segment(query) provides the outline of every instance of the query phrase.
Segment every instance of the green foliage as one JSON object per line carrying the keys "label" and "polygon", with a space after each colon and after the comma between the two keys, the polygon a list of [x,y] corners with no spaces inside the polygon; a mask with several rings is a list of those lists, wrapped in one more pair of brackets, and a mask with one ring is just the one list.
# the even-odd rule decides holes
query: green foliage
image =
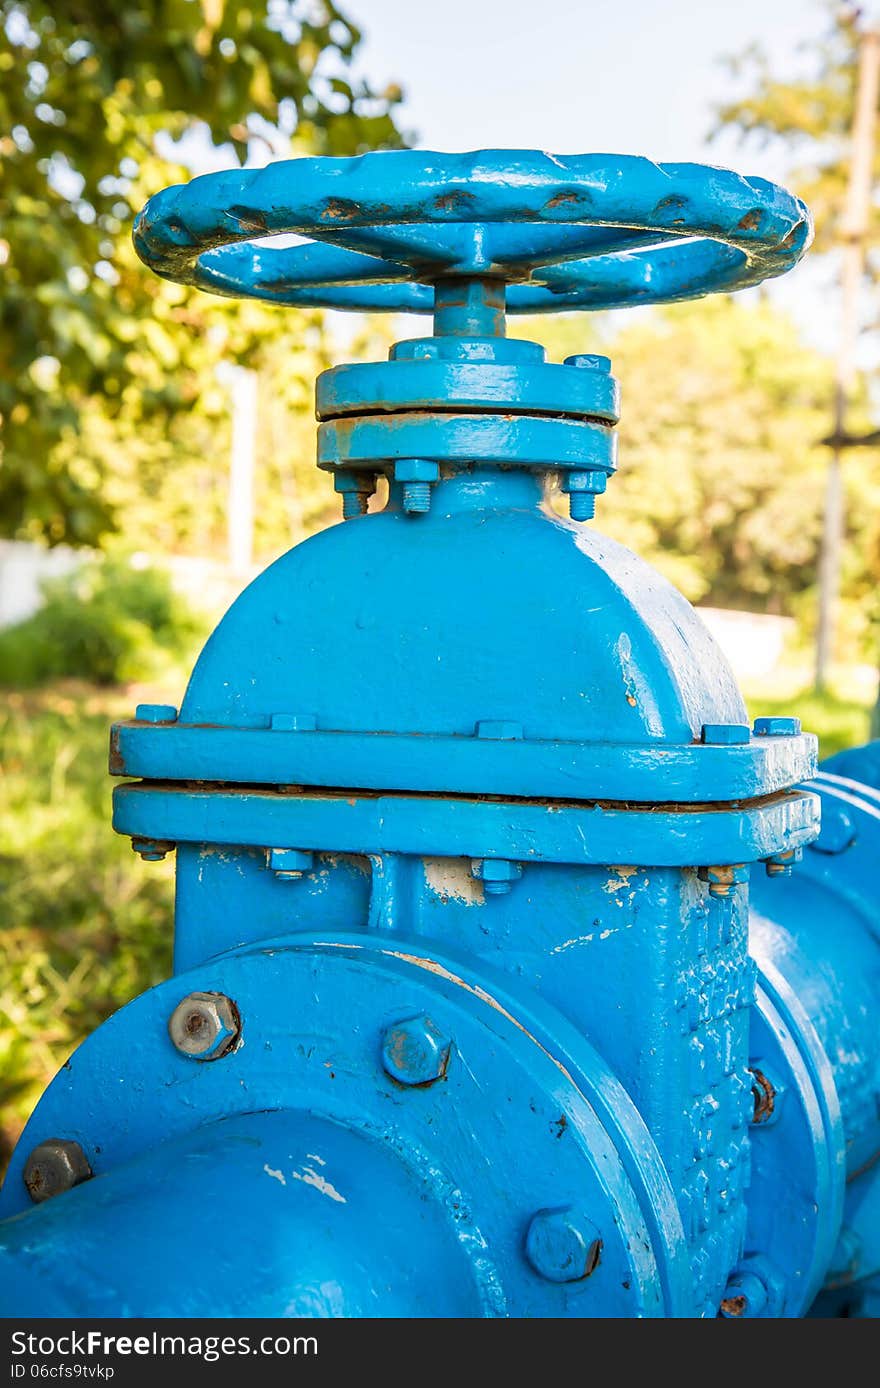
{"label": "green foliage", "polygon": [[77,685],[60,685],[36,695],[8,694],[0,711],[0,892],[3,900],[3,945],[0,960],[0,1162],[47,1082],[73,1050],[103,1019],[143,989],[170,975],[171,962],[173,864],[144,864],[110,828],[110,778],[106,775],[109,721],[131,714],[130,703],[119,696]]}
{"label": "green foliage", "polygon": [[[801,45],[795,56],[797,71],[778,76],[758,44],[728,61],[731,73],[746,94],[719,107],[716,131],[731,130],[764,143],[781,145],[792,161],[791,183],[812,209],[817,229],[816,250],[830,249],[840,234],[840,221],[846,198],[849,147],[854,108],[859,34],[863,21],[857,6],[845,6],[833,0],[824,6],[827,17],[823,31]],[[875,247],[880,239],[880,227],[875,216],[872,237]],[[875,168],[880,179],[880,146],[875,153]]]}
{"label": "green foliage", "polygon": [[[765,298],[754,301],[717,297],[636,316],[603,342],[594,327],[570,318],[525,325],[546,342],[553,357],[584,350],[608,350],[622,390],[619,469],[597,507],[597,525],[656,566],[693,601],[795,616],[808,631],[815,604],[816,565],[827,454],[818,442],[827,431],[832,363],[800,342],[795,326]],[[870,650],[880,576],[880,481],[873,458],[865,451],[847,464],[848,532],[844,558],[841,654],[856,659]]]}
{"label": "green foliage", "polygon": [[[799,47],[796,71],[777,73],[757,45],[731,61],[731,68],[745,94],[719,108],[717,130],[733,130],[745,138],[777,146],[791,161],[791,184],[810,206],[816,225],[815,252],[835,251],[846,237],[845,216],[860,37],[869,22],[858,6],[826,2],[825,28]],[[847,490],[846,539],[842,577],[844,601],[839,620],[841,651],[865,650],[869,641],[876,648],[880,567],[880,485],[874,448],[850,449],[845,456],[844,477]],[[880,177],[880,142],[874,142],[874,192],[866,238],[865,304],[862,309],[862,320],[876,331],[880,309],[876,290],[880,277],[880,228],[876,192]],[[857,435],[868,430],[865,401],[849,401],[846,428]],[[814,601],[792,604],[794,614],[813,620]],[[831,423],[831,393],[827,403],[828,424],[821,430],[826,436]],[[763,524],[763,517],[756,513],[755,524]]]}
{"label": "green foliage", "polygon": [[173,592],[167,573],[154,567],[137,567],[127,560],[106,558],[89,561],[71,574],[44,584],[45,604],[28,620],[0,632],[0,686],[29,687],[60,677],[74,677],[106,684],[156,677],[169,667],[169,663],[190,653],[204,627],[186,603]]}
{"label": "green foliage", "polygon": [[761,694],[746,698],[751,717],[766,716],[796,716],[801,718],[804,730],[819,735],[820,758],[827,758],[844,749],[864,743],[869,737],[869,705],[828,690],[820,695],[811,688],[806,688],[794,695],[784,697]]}
{"label": "green foliage", "polygon": [[400,94],[395,88],[378,95],[348,77],[360,33],[331,0],[137,0],[118,6],[83,0],[58,5],[42,0],[0,0],[0,256],[4,280],[0,324],[0,533],[71,543],[92,543],[122,523],[116,462],[124,454],[149,458],[153,474],[169,451],[197,454],[205,445],[202,399],[210,423],[214,365],[221,358],[247,361],[284,326],[289,333],[315,316],[283,315],[255,307],[244,321],[237,308],[157,280],[136,261],[129,236],[132,217],[150,194],[187,176],[186,161],[204,159],[212,143],[228,147],[229,159],[293,151],[345,154],[400,141],[391,116]]}

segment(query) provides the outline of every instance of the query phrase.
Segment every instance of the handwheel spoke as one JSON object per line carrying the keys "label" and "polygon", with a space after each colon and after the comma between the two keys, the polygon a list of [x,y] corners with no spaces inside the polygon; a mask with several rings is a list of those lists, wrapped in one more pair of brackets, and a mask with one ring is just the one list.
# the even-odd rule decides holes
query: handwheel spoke
{"label": "handwheel spoke", "polygon": [[500,271],[532,270],[531,281],[543,284],[543,275],[533,273],[546,267],[680,239],[680,233],[661,232],[636,228],[570,225],[515,224],[511,223],[488,227],[492,261]]}
{"label": "handwheel spoke", "polygon": [[392,261],[413,268],[436,266],[440,269],[457,265],[462,258],[468,259],[473,239],[473,228],[468,224],[445,227],[438,227],[427,224],[408,224],[363,228],[319,228],[310,233],[315,240],[385,261]]}
{"label": "handwheel spoke", "polygon": [[737,248],[703,238],[650,251],[634,252],[566,264],[546,272],[545,287],[531,285],[511,286],[506,307],[513,312],[548,312],[577,308],[604,309],[680,301],[760,281],[765,276],[757,265],[744,270],[744,253]]}
{"label": "handwheel spoke", "polygon": [[248,244],[222,247],[205,253],[199,258],[194,282],[201,288],[225,295],[246,295],[284,301],[288,292],[319,287],[387,284],[410,280],[409,267],[320,243],[310,243],[278,249],[265,245]]}

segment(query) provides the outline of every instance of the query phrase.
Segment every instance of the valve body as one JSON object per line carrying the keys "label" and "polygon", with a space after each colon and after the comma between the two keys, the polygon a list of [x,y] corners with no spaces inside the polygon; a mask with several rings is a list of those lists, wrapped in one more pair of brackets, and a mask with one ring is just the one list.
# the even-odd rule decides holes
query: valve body
{"label": "valve body", "polygon": [[[181,708],[149,707],[113,730],[114,823],[147,858],[177,850],[175,973],[100,1027],[45,1093],[14,1156],[0,1200],[0,1299],[19,1314],[140,1315],[772,1317],[869,1307],[871,1279],[880,1267],[880,1214],[871,1164],[880,1146],[880,1053],[872,1020],[879,959],[868,874],[880,796],[831,772],[814,782],[816,742],[792,719],[749,720],[729,667],[687,602],[629,551],[583,527],[613,472],[617,390],[605,358],[588,354],[550,365],[537,344],[504,337],[505,278],[500,250],[477,266],[472,258],[434,276],[435,335],[397,344],[388,363],[334,368],[318,381],[319,464],[332,474],[348,519],[284,555],[238,599],[201,654]],[[335,283],[377,252],[337,191],[332,214],[350,222]],[[33,1207],[25,1166],[38,1146],[54,1194]],[[389,226],[424,270],[425,251],[403,214]],[[76,1179],[48,1166],[55,1142],[77,1147]],[[553,482],[567,496],[572,519],[560,519],[546,503]],[[385,509],[367,512],[378,476],[389,482]],[[168,244],[192,247],[178,217]],[[819,837],[819,798],[835,809]]]}

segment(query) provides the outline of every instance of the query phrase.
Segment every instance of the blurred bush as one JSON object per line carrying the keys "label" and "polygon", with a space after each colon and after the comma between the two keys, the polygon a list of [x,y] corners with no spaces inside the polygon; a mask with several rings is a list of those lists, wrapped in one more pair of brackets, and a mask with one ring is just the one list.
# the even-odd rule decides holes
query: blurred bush
{"label": "blurred bush", "polygon": [[106,685],[157,678],[172,664],[188,654],[205,631],[206,624],[173,589],[167,572],[154,566],[141,567],[122,557],[92,558],[71,574],[47,581],[43,586],[45,605],[30,618],[0,633],[0,684],[20,688],[32,687],[60,677],[75,677]]}
{"label": "blurred bush", "polygon": [[169,975],[171,968],[173,860],[145,865],[110,827],[112,781],[107,774],[108,728],[111,721],[131,714],[131,695],[67,681],[36,692],[8,691],[0,708],[0,899],[2,903],[3,948],[0,952],[0,1168],[24,1121],[45,1086],[76,1045],[106,1017],[136,994]]}

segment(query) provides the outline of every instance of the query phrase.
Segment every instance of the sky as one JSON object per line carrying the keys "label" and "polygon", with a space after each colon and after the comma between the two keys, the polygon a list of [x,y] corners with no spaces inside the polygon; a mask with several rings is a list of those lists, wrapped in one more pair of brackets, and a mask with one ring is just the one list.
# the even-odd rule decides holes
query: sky
{"label": "sky", "polygon": [[[780,75],[796,71],[802,62],[798,46],[827,28],[827,8],[819,0],[444,0],[340,0],[365,33],[357,67],[377,87],[394,80],[405,90],[400,122],[420,148],[453,151],[495,147],[544,149],[555,153],[608,152],[644,154],[658,161],[707,161],[784,182],[787,171],[784,153],[750,142],[745,146],[731,135],[709,142],[715,108],[738,92],[723,60],[759,42]],[[806,265],[774,284],[773,297],[797,319],[808,341],[828,351],[835,335],[834,304],[825,291],[829,268]]]}
{"label": "sky", "polygon": [[[429,4],[421,0],[341,0],[365,31],[359,66],[378,85],[394,79],[406,90],[403,120],[421,147],[454,151],[488,147],[539,148],[558,153],[600,151],[644,154],[659,161],[718,160],[718,149],[706,143],[715,104],[734,90],[722,60],[758,42],[783,70],[797,61],[797,44],[826,27],[822,0],[591,0],[444,0]],[[757,151],[739,154],[745,171],[771,176],[781,168],[769,154]]]}

